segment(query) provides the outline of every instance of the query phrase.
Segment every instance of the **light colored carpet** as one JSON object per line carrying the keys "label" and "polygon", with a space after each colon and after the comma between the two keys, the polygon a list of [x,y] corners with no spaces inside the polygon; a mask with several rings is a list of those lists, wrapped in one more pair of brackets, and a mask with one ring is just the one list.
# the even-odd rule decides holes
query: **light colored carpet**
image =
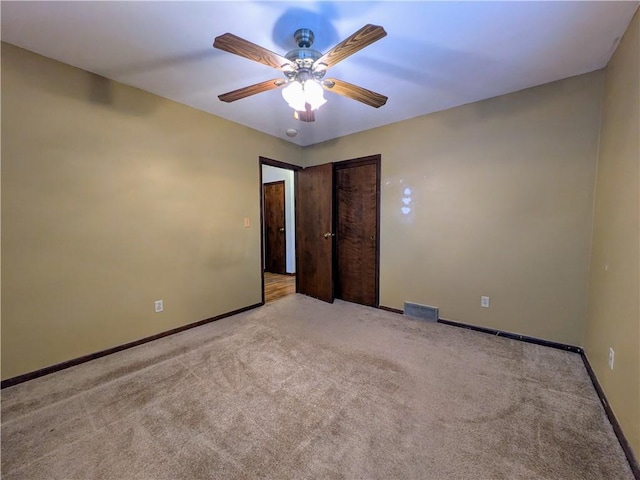
{"label": "light colored carpet", "polygon": [[408,319],[403,316],[339,301],[331,305],[296,294],[244,313],[44,377],[2,391],[2,471],[4,479],[237,479],[247,478],[444,479],[633,479],[632,474],[578,355],[444,325]]}

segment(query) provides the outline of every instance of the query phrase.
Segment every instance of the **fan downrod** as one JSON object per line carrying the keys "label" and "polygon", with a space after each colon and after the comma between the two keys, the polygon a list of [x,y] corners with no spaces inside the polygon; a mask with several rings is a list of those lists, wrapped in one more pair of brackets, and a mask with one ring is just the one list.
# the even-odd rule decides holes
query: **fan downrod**
{"label": "fan downrod", "polygon": [[314,34],[310,29],[306,28],[302,28],[297,30],[294,34],[294,38],[299,48],[310,48],[313,43],[314,39]]}

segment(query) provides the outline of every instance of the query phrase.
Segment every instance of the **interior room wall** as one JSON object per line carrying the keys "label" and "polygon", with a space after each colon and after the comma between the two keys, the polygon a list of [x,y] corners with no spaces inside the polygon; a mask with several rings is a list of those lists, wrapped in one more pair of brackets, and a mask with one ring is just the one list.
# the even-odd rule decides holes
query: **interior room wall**
{"label": "interior room wall", "polygon": [[[583,341],[592,218],[593,190],[596,167],[602,75],[599,71],[363,132],[305,148],[302,155],[306,166],[377,154],[382,154],[380,304],[402,310],[405,300],[438,307],[443,318],[580,346]],[[481,296],[490,296],[490,308],[480,308]]]}
{"label": "interior room wall", "polygon": [[[300,165],[300,148],[287,142],[3,43],[2,52],[2,373],[4,379],[261,302],[259,160],[260,155]],[[154,300],[164,300],[164,312],[154,314]],[[243,228],[245,217],[250,218],[251,228]]]}
{"label": "interior room wall", "polygon": [[284,169],[267,165],[262,165],[263,183],[266,183],[283,180],[285,183],[285,194],[286,250],[286,273],[295,273],[295,221],[294,172],[291,170]]}
{"label": "interior room wall", "polygon": [[[590,275],[589,304],[586,325],[585,351],[613,410],[638,458],[640,458],[640,139],[640,14],[637,12],[606,69],[599,157],[596,185],[594,225]],[[609,347],[614,349],[614,369],[608,367]]]}
{"label": "interior room wall", "polygon": [[[640,198],[639,93],[640,21],[637,13],[605,72],[595,72],[315,145],[305,149],[224,120],[2,43],[2,375],[3,379],[257,303],[261,300],[258,175],[258,155],[306,166],[382,153],[381,304],[400,309],[406,300],[438,306],[444,318],[583,346],[634,451],[640,454]],[[606,366],[609,346],[615,349],[615,369]],[[166,305],[163,313],[153,313],[153,301],[162,299]],[[480,308],[480,295],[491,296],[490,309]],[[251,228],[243,228],[243,218],[250,218]]]}

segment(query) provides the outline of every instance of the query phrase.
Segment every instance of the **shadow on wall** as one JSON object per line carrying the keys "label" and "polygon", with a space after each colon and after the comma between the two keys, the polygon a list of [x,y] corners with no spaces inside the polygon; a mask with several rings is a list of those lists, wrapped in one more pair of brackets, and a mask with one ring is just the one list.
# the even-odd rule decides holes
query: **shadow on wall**
{"label": "shadow on wall", "polygon": [[87,87],[86,92],[87,100],[91,103],[104,106],[123,114],[137,116],[143,116],[148,115],[154,111],[157,105],[157,101],[152,94],[142,95],[130,88],[124,88],[119,84],[105,77],[95,74],[87,72]]}
{"label": "shadow on wall", "polygon": [[[87,102],[107,108],[121,114],[133,116],[146,116],[155,110],[162,99],[152,94],[140,94],[140,90],[120,84],[100,75],[82,70],[47,58],[45,61],[52,62],[53,66],[47,69],[55,78],[42,75],[42,62],[44,57],[37,55],[20,55],[20,81],[30,84],[37,84],[37,90],[43,91],[53,96],[63,97],[82,102]],[[80,73],[71,76],[61,70],[73,69]],[[2,55],[14,57],[11,49],[3,49]]]}

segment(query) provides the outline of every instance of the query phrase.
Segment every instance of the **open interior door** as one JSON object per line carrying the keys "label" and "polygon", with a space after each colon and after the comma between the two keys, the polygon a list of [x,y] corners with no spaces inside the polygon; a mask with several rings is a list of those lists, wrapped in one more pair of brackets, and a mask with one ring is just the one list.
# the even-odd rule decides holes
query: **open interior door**
{"label": "open interior door", "polygon": [[296,272],[297,292],[331,303],[334,301],[333,262],[334,236],[333,229],[333,165],[329,163],[296,171],[296,232],[297,236],[296,257]]}

